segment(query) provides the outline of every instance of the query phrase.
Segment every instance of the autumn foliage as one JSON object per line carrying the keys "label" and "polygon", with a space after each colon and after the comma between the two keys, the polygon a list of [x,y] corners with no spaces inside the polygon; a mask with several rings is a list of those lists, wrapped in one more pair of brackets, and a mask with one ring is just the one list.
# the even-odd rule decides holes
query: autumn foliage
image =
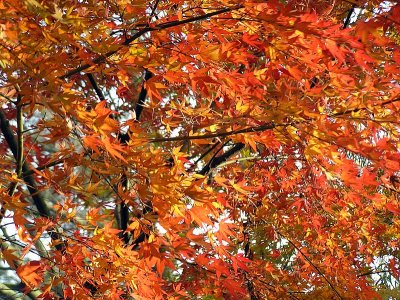
{"label": "autumn foliage", "polygon": [[167,0],[138,1],[116,0],[2,0],[0,4],[0,181],[1,257],[8,270],[0,278],[0,299],[16,299],[24,294],[29,299],[377,299],[398,293],[400,245],[400,5],[398,1],[358,0],[315,1]]}

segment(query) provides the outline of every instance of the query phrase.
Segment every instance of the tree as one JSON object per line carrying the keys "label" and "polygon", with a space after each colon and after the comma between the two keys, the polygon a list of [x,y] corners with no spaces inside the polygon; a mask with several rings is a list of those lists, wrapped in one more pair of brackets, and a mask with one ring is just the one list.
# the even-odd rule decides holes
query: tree
{"label": "tree", "polygon": [[0,3],[1,66],[0,111],[1,216],[3,233],[1,251],[9,275],[17,281],[4,280],[0,287],[0,297],[13,299],[22,293],[29,299],[284,299],[372,299],[395,294],[399,276],[400,188],[400,125],[398,115],[400,107],[400,61],[399,36],[400,4],[396,1],[285,1],[195,0],[144,1],[6,0]]}

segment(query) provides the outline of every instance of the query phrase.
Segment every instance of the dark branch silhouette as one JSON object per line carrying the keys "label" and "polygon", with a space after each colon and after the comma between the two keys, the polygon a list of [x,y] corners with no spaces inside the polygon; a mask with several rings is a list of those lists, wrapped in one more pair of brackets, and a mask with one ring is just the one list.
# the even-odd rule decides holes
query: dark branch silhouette
{"label": "dark branch silhouette", "polygon": [[[52,219],[51,212],[44,198],[38,189],[36,182],[33,175],[25,175],[23,178],[34,204],[36,207],[40,216]],[[18,159],[18,143],[6,117],[3,111],[0,109],[0,129],[6,141],[8,146],[16,160]],[[55,248],[60,251],[64,251],[66,246],[61,237],[59,233],[54,230],[50,230],[48,233],[53,241],[56,242]],[[27,174],[30,172],[31,168],[25,160],[22,164],[22,173]]]}
{"label": "dark branch silhouette", "polygon": [[91,84],[97,95],[100,100],[101,101],[105,100],[105,97],[103,93],[97,83],[93,75],[94,74],[88,73],[87,72],[87,76]]}
{"label": "dark branch silhouette", "polygon": [[197,173],[201,175],[206,175],[211,169],[216,167],[218,166],[224,162],[230,157],[245,147],[246,146],[242,143],[237,143],[227,151],[222,154],[219,156],[214,157]]}
{"label": "dark branch silhouette", "polygon": [[353,15],[355,8],[355,6],[354,3],[348,13],[343,26],[343,29],[347,28],[350,24],[352,15]]}
{"label": "dark branch silhouette", "polygon": [[[125,244],[129,245],[131,237],[129,233],[125,231],[128,227],[129,219],[129,207],[125,202],[121,202],[116,204],[115,215],[117,222],[118,228],[122,230],[121,234],[121,238],[123,238]],[[136,103],[135,110],[136,120],[138,121],[142,113],[146,99],[147,95],[147,91],[145,87],[145,82],[150,79],[153,75],[149,70],[145,70],[144,76],[144,80],[138,99]],[[123,134],[119,134],[118,138],[121,144],[127,144],[130,139],[130,135],[127,133]],[[125,189],[129,188],[126,174],[123,174],[119,184]],[[139,236],[142,240],[138,240],[137,245],[145,240],[146,237],[142,231]],[[135,242],[133,242],[134,248],[135,246]],[[144,210],[142,214],[145,214]]]}
{"label": "dark branch silhouette", "polygon": [[[138,100],[136,104],[135,109],[136,120],[139,120],[144,107],[145,99],[146,101],[147,91],[145,87],[145,84],[143,83],[139,96]],[[145,69],[144,82],[145,82],[149,80],[153,75],[150,71],[146,70]]]}

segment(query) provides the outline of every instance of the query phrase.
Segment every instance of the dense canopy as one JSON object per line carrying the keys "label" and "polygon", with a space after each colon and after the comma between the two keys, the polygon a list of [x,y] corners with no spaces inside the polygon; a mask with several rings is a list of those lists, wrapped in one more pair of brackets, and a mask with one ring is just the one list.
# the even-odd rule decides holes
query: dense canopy
{"label": "dense canopy", "polygon": [[0,186],[1,252],[0,299],[9,299],[109,299],[374,299],[399,296],[400,180],[400,5],[399,1],[357,0],[316,1],[170,0],[2,0],[0,4]]}

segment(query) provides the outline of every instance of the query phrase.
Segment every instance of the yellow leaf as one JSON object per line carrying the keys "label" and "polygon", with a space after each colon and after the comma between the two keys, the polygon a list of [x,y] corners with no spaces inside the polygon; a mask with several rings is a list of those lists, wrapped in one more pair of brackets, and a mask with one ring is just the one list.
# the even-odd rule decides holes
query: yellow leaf
{"label": "yellow leaf", "polygon": [[26,242],[30,241],[30,236],[26,229],[25,228],[21,226],[22,227],[19,227],[17,231],[18,235],[21,240],[21,241]]}
{"label": "yellow leaf", "polygon": [[119,257],[123,257],[124,255],[124,254],[121,247],[117,245],[114,249],[115,252]]}
{"label": "yellow leaf", "polygon": [[220,46],[216,45],[208,45],[206,46],[201,46],[199,55],[202,60],[206,62],[210,61],[211,60],[216,61],[220,59]]}
{"label": "yellow leaf", "polygon": [[206,178],[204,177],[206,176],[202,175],[195,173],[197,174],[195,174],[192,176],[196,179],[201,179]]}
{"label": "yellow leaf", "polygon": [[139,222],[137,221],[139,220],[136,220],[134,221],[128,226],[127,231],[132,231],[138,229],[140,226]]}
{"label": "yellow leaf", "polygon": [[150,243],[154,242],[156,238],[154,234],[152,232],[149,236],[148,241],[148,243]]}
{"label": "yellow leaf", "polygon": [[176,204],[172,206],[171,209],[172,213],[177,216],[185,217],[185,214],[181,212],[182,205],[178,205]]}
{"label": "yellow leaf", "polygon": [[253,72],[255,77],[259,80],[265,80],[267,76],[265,75],[267,74],[265,74],[268,69],[267,68],[263,68],[263,69],[256,70]]}
{"label": "yellow leaf", "polygon": [[3,249],[5,250],[1,250],[1,258],[6,261],[9,266],[14,269],[16,268],[16,261],[17,263],[20,259],[19,257],[14,254],[15,253],[15,249]]}
{"label": "yellow leaf", "polygon": [[54,4],[55,13],[51,15],[54,17],[54,18],[60,21],[63,19],[63,13],[61,9],[59,8]]}
{"label": "yellow leaf", "polygon": [[299,142],[302,142],[302,140],[299,136],[298,133],[297,128],[296,128],[292,126],[287,126],[287,128],[286,129],[290,136],[290,137]]}
{"label": "yellow leaf", "polygon": [[274,48],[275,47],[269,47],[269,56],[272,62],[274,62],[276,59],[276,52]]}
{"label": "yellow leaf", "polygon": [[239,192],[246,195],[250,193],[244,189],[237,184],[231,181],[232,182],[230,182],[233,188]]}
{"label": "yellow leaf", "polygon": [[216,132],[216,130],[220,127],[216,124],[213,124],[215,125],[211,125],[209,128],[209,131],[212,132]]}
{"label": "yellow leaf", "polygon": [[44,9],[44,8],[38,1],[34,0],[27,0],[24,2],[26,2],[28,6],[32,6],[37,8]]}
{"label": "yellow leaf", "polygon": [[240,100],[236,103],[236,107],[235,107],[237,111],[241,113],[245,113],[249,110],[250,106],[251,105],[247,102],[245,102],[241,100]]}

